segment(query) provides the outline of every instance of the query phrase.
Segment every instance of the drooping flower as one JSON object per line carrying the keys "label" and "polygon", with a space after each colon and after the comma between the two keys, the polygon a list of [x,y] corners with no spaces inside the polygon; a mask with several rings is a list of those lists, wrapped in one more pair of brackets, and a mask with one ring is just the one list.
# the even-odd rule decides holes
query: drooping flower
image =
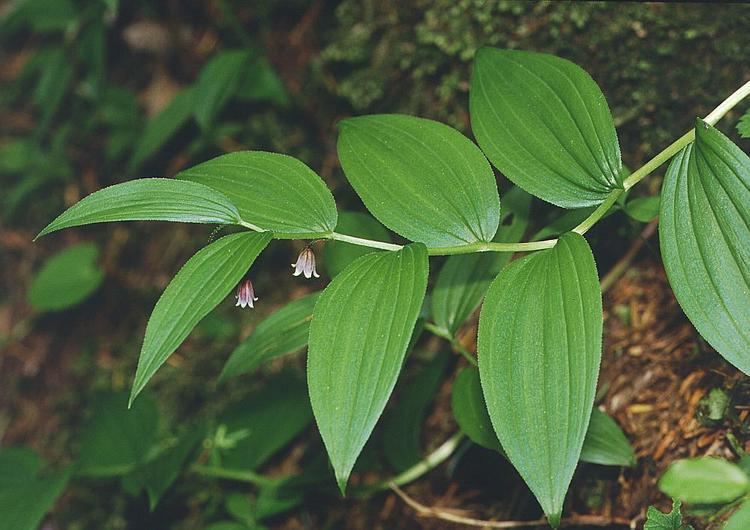
{"label": "drooping flower", "polygon": [[320,277],[316,270],[316,260],[315,255],[311,247],[307,246],[302,250],[297,259],[296,263],[292,264],[291,267],[294,268],[293,276],[298,276],[302,273],[305,278],[311,278],[313,275],[316,279]]}
{"label": "drooping flower", "polygon": [[248,279],[244,279],[238,286],[236,293],[237,302],[235,306],[239,306],[243,308],[247,307],[254,308],[254,301],[258,300],[254,292],[254,288],[252,282]]}

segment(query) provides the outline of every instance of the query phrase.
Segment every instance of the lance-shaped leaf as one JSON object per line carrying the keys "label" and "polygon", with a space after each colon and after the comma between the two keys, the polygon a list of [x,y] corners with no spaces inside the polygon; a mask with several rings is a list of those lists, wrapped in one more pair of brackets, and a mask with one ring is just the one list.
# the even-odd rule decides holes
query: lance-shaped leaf
{"label": "lance-shaped leaf", "polygon": [[226,196],[203,185],[174,179],[154,178],[145,178],[118,184],[101,189],[84,198],[69,208],[54,220],[40,232],[37,238],[58,230],[71,227],[104,222],[148,220],[212,224],[231,224],[240,222],[238,210]]}
{"label": "lance-shaped leaf", "polygon": [[324,291],[316,305],[310,329],[307,376],[311,402],[318,426],[334,469],[339,488],[343,491],[355,462],[383,410],[396,382],[426,291],[428,267],[426,246],[412,243],[399,251],[368,254],[357,259],[335,278]]}
{"label": "lance-shaped leaf", "polygon": [[[457,330],[479,305],[492,281],[512,257],[512,253],[489,252],[449,256],[439,273],[431,297],[431,308],[433,317],[437,325],[452,334]],[[526,229],[531,201],[531,196],[516,186],[503,197],[502,222],[493,241],[509,243],[519,241]]]}
{"label": "lance-shaped leaf", "polygon": [[371,115],[344,120],[339,125],[341,131],[337,145],[339,157],[346,176],[370,212],[385,226],[407,238],[434,247],[448,247],[481,241],[490,242],[494,236],[499,223],[500,205],[494,174],[487,160],[476,145],[456,130],[438,122],[405,115]]}
{"label": "lance-shaped leaf", "polygon": [[669,167],[663,183],[659,228],[662,257],[669,280],[680,305],[697,330],[724,358],[746,374],[750,374],[750,260],[750,158],[719,131],[699,120],[696,126],[696,141],[676,155]]}
{"label": "lance-shaped leaf", "polygon": [[480,317],[478,343],[481,384],[494,429],[509,458],[537,498],[553,526],[558,526],[564,498],[581,452],[592,409],[601,355],[602,331],[601,294],[593,255],[584,238],[576,233],[563,234],[553,249],[535,253],[513,262],[504,269],[490,287]]}
{"label": "lance-shaped leaf", "polygon": [[470,111],[473,131],[481,148],[493,164],[513,182],[539,198],[565,208],[579,208],[600,203],[612,189],[622,187],[620,149],[611,114],[601,90],[585,71],[570,61],[555,56],[524,51],[483,48],[476,55],[471,82]]}
{"label": "lance-shaped leaf", "polygon": [[203,68],[194,86],[194,116],[201,128],[206,129],[210,127],[217,115],[228,100],[236,91],[239,86],[244,69],[248,64],[251,55],[249,51],[243,50],[230,50],[218,52]]}
{"label": "lance-shaped leaf", "polygon": [[334,230],[337,222],[337,213],[333,196],[318,175],[302,162],[292,157],[276,153],[257,151],[239,151],[220,156],[180,172],[176,177],[206,185],[226,195],[236,206],[244,220],[264,230],[271,230],[277,238],[302,238],[323,237]]}
{"label": "lance-shaped leaf", "polygon": [[256,258],[272,238],[270,233],[241,232],[223,237],[197,252],[182,268],[171,281],[158,301],[148,322],[130,397],[130,404],[157,370],[203,318],[228,295],[243,277]]}
{"label": "lance-shaped leaf", "polygon": [[633,466],[636,461],[635,452],[615,420],[597,408],[594,407],[580,457],[581,461],[603,465],[628,466]]}
{"label": "lance-shaped leaf", "polygon": [[235,349],[226,363],[220,376],[220,382],[251,371],[261,364],[271,359],[300,350],[307,345],[310,322],[312,318],[313,309],[317,300],[319,293],[313,293],[292,302],[283,307],[259,323],[250,336]]}

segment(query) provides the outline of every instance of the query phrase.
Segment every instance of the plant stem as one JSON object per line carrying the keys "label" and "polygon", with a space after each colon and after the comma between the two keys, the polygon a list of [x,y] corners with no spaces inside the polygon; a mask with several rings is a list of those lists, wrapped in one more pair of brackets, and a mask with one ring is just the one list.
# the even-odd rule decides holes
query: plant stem
{"label": "plant stem", "polygon": [[208,477],[226,479],[242,482],[246,482],[254,484],[258,486],[273,486],[282,481],[284,477],[280,478],[270,478],[254,472],[246,470],[232,470],[219,467],[197,464],[193,464],[189,469],[194,473]]}
{"label": "plant stem", "polygon": [[[663,164],[694,140],[695,135],[694,128],[683,135],[626,178],[624,179],[622,188],[612,190],[601,204],[583,221],[572,230],[583,235],[604,216],[624,191],[630,189]],[[428,248],[428,254],[434,256],[452,255],[482,252],[524,252],[542,250],[554,247],[558,239],[550,239],[541,241],[513,243],[479,242],[449,247]],[[714,126],[724,115],[750,94],[750,81],[748,81],[718,105],[703,121]],[[404,246],[391,243],[363,238],[335,232],[331,232],[325,238],[367,247],[390,251],[400,250]],[[251,230],[261,232],[266,230],[240,219],[238,224]]]}
{"label": "plant stem", "polygon": [[462,345],[458,339],[447,330],[427,321],[424,325],[424,329],[436,336],[447,340],[456,351],[466,358],[469,363],[476,367],[478,366],[477,360],[471,352]]}
{"label": "plant stem", "polygon": [[375,493],[389,489],[394,484],[398,486],[407,484],[421,477],[441,464],[451,456],[455,451],[464,437],[462,432],[455,433],[438,447],[415,465],[394,477],[363,488],[355,493],[355,497],[363,498]]}

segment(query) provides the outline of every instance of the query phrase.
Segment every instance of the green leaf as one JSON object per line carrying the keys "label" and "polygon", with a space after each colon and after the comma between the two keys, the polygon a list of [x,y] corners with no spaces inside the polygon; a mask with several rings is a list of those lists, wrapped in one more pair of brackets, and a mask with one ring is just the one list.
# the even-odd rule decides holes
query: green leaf
{"label": "green leaf", "polygon": [[404,387],[400,393],[395,407],[387,412],[383,418],[382,431],[384,455],[391,466],[398,472],[403,471],[420,461],[422,453],[421,446],[421,434],[424,417],[437,391],[450,358],[449,354],[445,353],[437,355],[412,378],[405,381]]}
{"label": "green leaf", "polygon": [[[391,241],[390,233],[376,220],[371,216],[365,213],[344,211],[339,213],[336,232],[363,238],[387,242]],[[332,240],[326,242],[324,250],[324,262],[326,270],[331,277],[336,276],[352,262],[360,256],[377,251],[373,248],[348,243],[341,241]]]}
{"label": "green leaf", "polygon": [[304,379],[284,372],[271,379],[264,387],[245,398],[229,406],[221,416],[219,421],[225,428],[229,437],[235,436],[238,441],[231,447],[220,450],[222,467],[241,470],[255,470],[263,464],[274,454],[285,446],[312,422],[312,412],[310,408]]}
{"label": "green leaf", "polygon": [[77,472],[82,475],[102,477],[125,475],[146,459],[148,453],[154,441],[158,424],[158,413],[155,402],[149,397],[145,396],[128,409],[128,398],[126,393],[109,393],[99,395],[94,403],[92,416],[84,427],[81,437],[81,447]]}
{"label": "green leaf", "polygon": [[563,233],[571,231],[590,215],[595,209],[593,206],[587,208],[583,208],[564,211],[561,215],[535,233],[530,240],[535,241],[550,238],[557,237]]}
{"label": "green leaf", "polygon": [[192,115],[195,105],[194,89],[190,87],[177,93],[163,110],[148,121],[135,146],[129,165],[130,171],[135,171],[148,159],[170,140],[173,135],[186,124]]}
{"label": "green leaf", "polygon": [[369,254],[354,261],[328,285],[316,305],[310,329],[307,373],[312,408],[342,493],[355,462],[383,410],[396,382],[426,292],[428,269],[427,251],[423,244],[411,244],[398,251]]}
{"label": "green leaf", "polygon": [[750,110],[742,116],[737,125],[737,130],[742,138],[750,138]]}
{"label": "green leaf", "polygon": [[210,128],[216,116],[229,99],[236,93],[242,78],[243,71],[251,56],[250,52],[243,50],[232,50],[218,52],[202,69],[194,86],[194,117],[203,130]]}
{"label": "green leaf", "polygon": [[747,493],[750,487],[750,479],[739,467],[723,459],[709,457],[679,460],[672,463],[659,481],[658,485],[661,491],[673,498],[679,499],[686,503],[705,504],[717,504],[729,502]]}
{"label": "green leaf", "polygon": [[184,468],[189,457],[193,454],[205,435],[205,428],[190,428],[175,439],[174,444],[164,449],[152,459],[145,463],[142,467],[142,480],[149,498],[150,509],[153,511],[160,499],[176,480]]}
{"label": "green leaf", "polygon": [[97,262],[99,251],[93,243],[85,243],[70,247],[56,254],[47,260],[32,282],[28,294],[28,301],[36,310],[51,311],[61,310],[76,305],[92,294],[100,285],[104,277],[103,271],[98,267]]}
{"label": "green leaf", "polygon": [[37,238],[61,229],[103,222],[149,220],[212,224],[237,224],[240,220],[239,213],[227,197],[201,184],[172,179],[156,178],[147,178],[134,180],[104,188],[87,196],[65,211],[42,230]]}
{"label": "green leaf", "polygon": [[459,132],[441,123],[405,115],[371,115],[341,121],[337,149],[345,175],[370,212],[385,226],[407,238],[434,247],[447,247],[483,241],[488,242],[494,237],[499,223],[500,206],[494,174],[489,164],[477,146]]}
{"label": "green leaf", "polygon": [[148,322],[131,392],[130,404],[157,370],[190,333],[197,323],[219,304],[242,279],[256,258],[268,243],[271,237],[269,233],[242,232],[223,237],[199,251],[185,264],[168,285],[156,305]]}
{"label": "green leaf", "polygon": [[259,365],[277,357],[295,352],[307,346],[309,328],[314,306],[317,301],[319,293],[314,293],[289,303],[259,323],[250,336],[235,349],[226,363],[218,380],[225,381],[230,378],[253,371]]}
{"label": "green leaf", "polygon": [[625,466],[629,467],[635,465],[636,457],[633,448],[616,422],[609,416],[595,407],[592,412],[591,418],[580,456],[581,461],[602,465],[619,466]]}
{"label": "green leaf", "polygon": [[269,101],[285,107],[289,102],[289,95],[282,81],[269,63],[267,59],[259,57],[251,61],[249,65],[243,69],[243,74],[236,95],[237,98],[249,101]]}
{"label": "green leaf", "polygon": [[565,208],[577,208],[595,205],[603,201],[611,190],[622,187],[620,150],[611,114],[601,90],[585,71],[570,61],[550,55],[524,51],[483,48],[477,52],[471,81],[470,110],[473,131],[481,148],[493,164],[514,183],[539,198]]}
{"label": "green leaf", "polygon": [[512,262],[500,274],[490,287],[480,317],[478,340],[479,366],[482,386],[492,424],[510,460],[538,499],[552,526],[558,526],[565,494],[579,459],[593,404],[601,354],[602,326],[601,294],[594,260],[585,238],[575,233],[568,233],[561,236],[555,247]]}
{"label": "green leaf", "polygon": [[653,506],[649,506],[647,513],[647,519],[644,526],[644,530],[693,530],[692,525],[683,524],[682,520],[682,516],[680,512],[681,501],[677,500],[673,500],[672,512],[665,514],[661,512]]}
{"label": "green leaf", "polygon": [[644,223],[650,222],[659,216],[660,196],[656,195],[657,196],[639,197],[627,202],[624,207],[625,213],[634,220]]}
{"label": "green leaf", "polygon": [[453,415],[461,431],[473,442],[483,447],[504,453],[495,433],[486,406],[482,393],[479,372],[475,367],[467,366],[459,374],[453,384],[451,402]]}
{"label": "green leaf", "polygon": [[[512,257],[512,253],[489,252],[449,256],[439,273],[431,297],[431,311],[436,324],[452,335],[478,307],[492,281]],[[504,197],[501,224],[494,239],[497,242],[511,243],[520,241],[528,224],[531,197],[518,187],[510,190]]]}
{"label": "green leaf", "polygon": [[[453,414],[461,430],[465,434],[475,443],[489,449],[498,451],[505,456],[505,453],[493,429],[481,389],[479,371],[472,367],[466,367],[460,372],[453,385],[452,396],[452,404]],[[602,465],[621,466],[632,466],[635,461],[635,456],[632,448],[622,432],[614,421],[604,413],[594,407],[580,456],[581,461]]]}
{"label": "green leaf", "polygon": [[742,504],[738,510],[734,512],[728,520],[722,530],[747,530],[750,526],[750,502],[747,501]]}
{"label": "green leaf", "polygon": [[297,159],[281,154],[258,151],[239,151],[220,156],[183,171],[176,177],[204,184],[224,194],[235,204],[244,220],[266,230],[273,231],[276,238],[303,238],[324,237],[335,229],[337,218],[336,206],[331,193],[317,174]]}
{"label": "green leaf", "polygon": [[750,158],[719,131],[699,120],[696,126],[696,141],[676,155],[669,167],[663,183],[659,231],[662,257],[669,280],[680,306],[702,336],[728,361],[746,374],[750,374],[750,326],[746,325],[750,311],[750,196]]}
{"label": "green leaf", "polygon": [[53,506],[56,500],[63,493],[71,474],[69,470],[51,474],[47,473],[40,474],[42,463],[36,455],[28,449],[12,448],[2,448],[0,452],[0,519],[0,530],[37,530],[45,515]]}

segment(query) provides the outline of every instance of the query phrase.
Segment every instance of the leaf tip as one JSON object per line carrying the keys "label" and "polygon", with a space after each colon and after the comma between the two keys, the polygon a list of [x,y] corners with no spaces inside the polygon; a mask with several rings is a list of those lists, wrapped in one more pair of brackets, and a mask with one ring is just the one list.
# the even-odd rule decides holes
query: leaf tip
{"label": "leaf tip", "polygon": [[343,498],[344,497],[346,496],[346,488],[348,480],[348,474],[344,475],[339,475],[337,472],[336,477],[336,479],[339,490]]}
{"label": "leaf tip", "polygon": [[546,514],[548,522],[551,527],[556,529],[560,527],[561,521],[561,511],[551,514]]}

